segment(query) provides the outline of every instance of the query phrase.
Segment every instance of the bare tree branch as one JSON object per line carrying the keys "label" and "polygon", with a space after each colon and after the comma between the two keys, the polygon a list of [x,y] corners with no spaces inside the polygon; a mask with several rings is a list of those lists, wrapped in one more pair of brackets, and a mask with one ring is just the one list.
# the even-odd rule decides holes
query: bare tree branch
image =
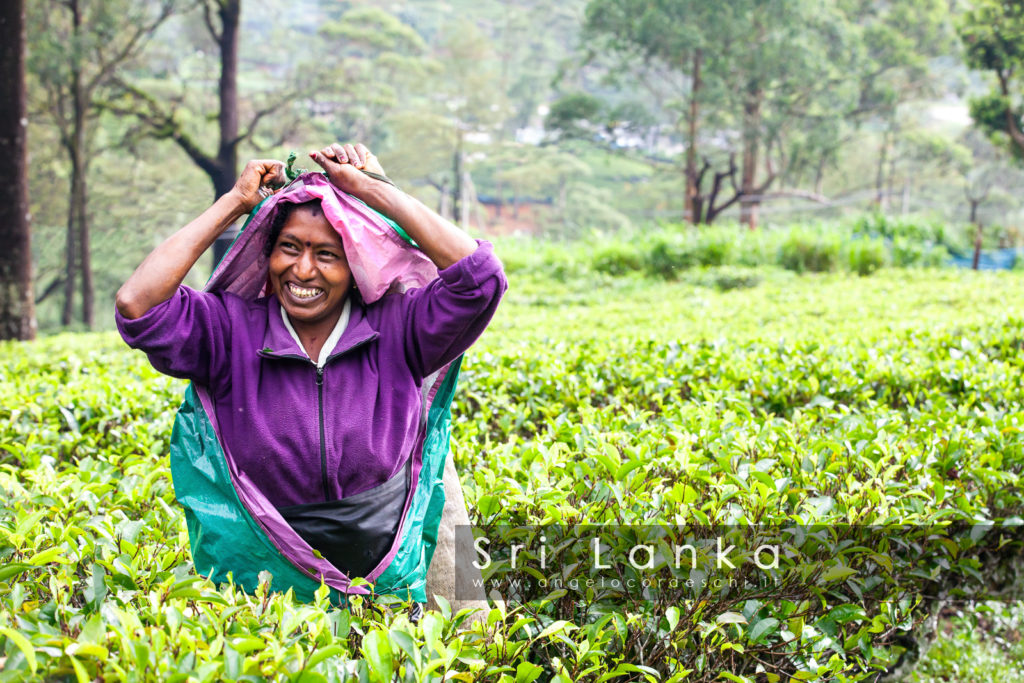
{"label": "bare tree branch", "polygon": [[132,116],[146,124],[149,136],[158,139],[171,139],[207,174],[217,173],[218,167],[216,159],[202,150],[197,142],[184,130],[182,124],[175,118],[173,110],[169,112],[160,105],[156,98],[134,85],[119,80],[118,83],[137,104],[146,106],[126,106],[111,102],[99,102],[98,107],[119,114]]}
{"label": "bare tree branch", "polygon": [[101,84],[108,80],[114,69],[127,60],[137,51],[143,39],[152,35],[159,27],[165,21],[172,15],[174,7],[174,0],[164,0],[156,17],[151,22],[141,24],[137,26],[121,49],[112,57],[106,60],[102,59],[102,45],[97,46],[97,53],[99,57],[97,61],[99,68],[96,73],[85,85],[84,89],[88,96]]}
{"label": "bare tree branch", "polygon": [[204,22],[210,34],[214,41],[219,43],[221,39],[221,32],[216,29],[212,18],[209,0],[199,0],[200,7],[201,5]]}
{"label": "bare tree branch", "polygon": [[228,142],[234,147],[244,141],[250,141],[258,124],[263,118],[276,112],[289,103],[294,98],[294,93],[289,93],[281,97],[271,104],[255,112],[245,131],[241,133],[234,139]]}
{"label": "bare tree branch", "polygon": [[261,144],[256,142],[255,138],[250,138],[247,143],[261,154],[265,153],[274,148],[279,147],[295,134],[297,126],[297,121],[293,120],[286,125],[281,127],[279,134],[275,137],[273,141],[268,144]]}
{"label": "bare tree branch", "polygon": [[35,302],[37,305],[42,302],[51,295],[61,289],[65,281],[64,275],[59,275],[36,297]]}
{"label": "bare tree branch", "polygon": [[[708,194],[706,216],[706,222],[710,223],[721,213],[739,200],[742,194],[736,183],[735,177],[737,170],[735,159],[735,153],[730,153],[729,158],[729,168],[723,172],[716,172],[713,179],[711,192]],[[729,179],[734,191],[732,197],[723,204],[719,206],[715,205],[723,183],[726,178]]]}
{"label": "bare tree branch", "polygon": [[[1024,136],[1016,120],[1012,107],[1007,107],[1005,118],[1006,117],[1007,129],[1015,144],[1024,151]],[[1009,89],[1008,85],[1009,75],[1004,70],[1000,69],[996,71],[1000,86],[1000,91],[1004,97],[1009,98]]]}
{"label": "bare tree branch", "polygon": [[760,202],[786,198],[803,199],[825,205],[831,204],[832,200],[828,197],[814,191],[798,189],[784,189],[769,193],[749,194],[743,198],[750,200]]}

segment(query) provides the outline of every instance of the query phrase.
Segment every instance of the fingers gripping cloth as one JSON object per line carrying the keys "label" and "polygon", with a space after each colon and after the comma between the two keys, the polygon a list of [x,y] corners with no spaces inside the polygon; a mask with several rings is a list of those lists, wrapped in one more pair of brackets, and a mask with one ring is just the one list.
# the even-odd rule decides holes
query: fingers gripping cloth
{"label": "fingers gripping cloth", "polygon": [[[186,391],[172,431],[171,468],[176,497],[184,508],[195,569],[218,582],[227,581],[229,573],[235,584],[250,592],[256,589],[263,571],[271,572],[273,590],[293,589],[299,599],[311,601],[322,582],[331,588],[333,599],[340,604],[347,593],[370,593],[366,585],[353,586],[344,574],[313,550],[289,525],[259,489],[237,466],[221,437],[209,389],[194,381]],[[206,291],[226,291],[251,300],[266,294],[268,259],[263,248],[271,225],[281,205],[320,199],[326,218],[340,235],[353,276],[364,301],[369,305],[387,293],[425,285],[438,276],[434,265],[393,222],[336,188],[321,173],[303,173],[294,178],[291,183],[256,207],[208,281]],[[450,407],[461,361],[461,357],[424,380],[422,385],[423,447],[412,454],[412,485],[394,543],[380,565],[366,576],[376,594],[393,594],[425,603],[425,577],[433,553],[444,503],[443,470],[449,451]]]}

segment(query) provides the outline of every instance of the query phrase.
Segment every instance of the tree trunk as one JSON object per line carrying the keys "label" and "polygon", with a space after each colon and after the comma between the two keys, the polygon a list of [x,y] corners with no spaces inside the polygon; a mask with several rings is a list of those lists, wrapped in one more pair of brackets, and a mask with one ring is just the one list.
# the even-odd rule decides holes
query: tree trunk
{"label": "tree trunk", "polygon": [[[237,73],[238,69],[238,48],[241,6],[241,0],[222,0],[219,4],[219,15],[221,22],[221,33],[216,36],[221,58],[221,71],[219,81],[219,144],[213,172],[207,171],[214,185],[215,199],[220,197],[232,189],[237,177],[237,151],[239,130]],[[220,235],[214,243],[213,256],[213,268],[217,265],[238,233],[238,229],[230,228]]]}
{"label": "tree trunk", "polygon": [[67,255],[64,310],[62,323],[66,326],[71,324],[74,314],[75,277],[81,276],[82,308],[82,320],[88,328],[92,326],[93,308],[92,278],[89,269],[90,258],[88,241],[88,226],[86,216],[87,202],[85,172],[83,161],[84,150],[79,145],[83,142],[76,132],[71,155],[72,163],[72,171],[68,213],[68,233],[66,243]]}
{"label": "tree trunk", "polygon": [[819,195],[823,194],[824,171],[827,162],[826,157],[823,153],[819,159],[816,167],[814,185],[814,192]]}
{"label": "tree trunk", "polygon": [[470,191],[471,182],[468,171],[463,168],[462,175],[460,179],[461,196],[460,201],[460,213],[458,217],[461,225],[468,230],[470,219],[470,213],[472,206],[472,199]]}
{"label": "tree trunk", "polygon": [[90,230],[87,210],[88,206],[87,182],[86,178],[87,170],[83,167],[80,185],[80,195],[78,199],[78,217],[79,231],[78,236],[79,258],[79,266],[81,277],[82,305],[82,320],[88,330],[94,328],[94,287],[91,266]]}
{"label": "tree trunk", "polygon": [[[221,160],[218,160],[218,168],[208,174],[214,186],[215,198],[219,198],[232,189],[236,180],[235,162],[233,157],[229,162],[230,166],[220,164]],[[215,268],[222,258],[239,232],[238,226],[231,226],[218,236],[213,245],[213,267]]]}
{"label": "tree trunk", "polygon": [[76,279],[76,259],[77,261],[74,197],[76,192],[74,186],[78,176],[72,173],[66,232],[65,255],[64,297],[61,321],[62,326],[70,326],[74,317],[74,298]]}
{"label": "tree trunk", "polygon": [[[87,184],[86,180],[89,164],[87,138],[87,120],[89,101],[83,82],[81,56],[76,50],[72,50],[71,81],[70,85],[71,93],[72,120],[69,129],[64,134],[64,142],[71,164],[71,171],[67,226],[64,295],[64,305],[62,313],[62,325],[69,326],[74,318],[74,303],[76,279],[81,274],[82,320],[87,328],[92,329],[94,322],[94,298],[87,211]],[[68,7],[72,14],[72,35],[78,43],[83,31],[83,19],[79,0],[70,0]]]}
{"label": "tree trunk", "polygon": [[[73,50],[72,86],[73,127],[71,133],[72,188],[69,210],[69,230],[73,230],[76,234],[67,241],[72,250],[69,254],[69,261],[74,261],[73,253],[77,246],[77,270],[81,277],[82,307],[82,321],[89,330],[93,325],[93,288],[87,215],[87,170],[89,165],[86,133],[88,104],[82,78],[81,55]],[[73,35],[79,40],[83,30],[83,20],[79,0],[70,0],[73,24]],[[65,302],[65,315],[69,314],[73,305],[74,284],[73,277],[69,277],[70,285],[65,291],[70,294],[71,304]]]}
{"label": "tree trunk", "polygon": [[0,265],[0,339],[32,340],[36,336],[36,324],[34,308],[27,175],[27,118],[25,80],[25,0],[6,0],[0,4],[0,109],[0,160],[0,186],[5,187],[5,198],[0,204]]}
{"label": "tree trunk", "polygon": [[463,136],[461,127],[457,132],[456,148],[453,157],[453,174],[454,182],[452,192],[452,218],[456,221],[460,220],[463,189],[462,177],[463,157]]}
{"label": "tree trunk", "polygon": [[567,231],[569,226],[569,222],[567,209],[568,181],[568,177],[563,177],[560,182],[558,192],[557,209],[562,218],[563,229],[563,238],[567,235]]}
{"label": "tree trunk", "polygon": [[503,184],[501,180],[497,178],[496,183],[496,190],[495,194],[496,198],[495,207],[495,218],[500,222],[502,215],[502,210],[504,201],[503,196]]}
{"label": "tree trunk", "polygon": [[885,193],[887,206],[894,202],[895,193],[894,192],[894,180],[897,158],[895,154],[889,154],[889,168],[886,180],[886,188]]}
{"label": "tree trunk", "polygon": [[437,213],[447,219],[451,219],[450,208],[450,200],[451,196],[448,190],[448,179],[446,176],[442,181],[439,191],[439,195]]}
{"label": "tree trunk", "polygon": [[699,106],[698,101],[698,95],[702,84],[701,80],[702,50],[696,49],[693,56],[692,65],[692,83],[689,107],[687,117],[687,128],[688,144],[686,154],[686,166],[685,171],[686,183],[684,213],[684,220],[696,225],[704,221],[700,211],[699,192],[697,185],[697,138]]}
{"label": "tree trunk", "polygon": [[[975,271],[979,269],[980,258],[982,247],[983,229],[981,225],[975,223],[975,237],[974,252],[972,262],[972,267]],[[972,204],[972,215],[976,207]]]}
{"label": "tree trunk", "polygon": [[888,158],[889,144],[889,132],[887,129],[883,136],[882,145],[879,154],[879,158],[876,173],[876,195],[875,202],[878,210],[884,213],[886,206],[886,199],[884,190],[885,174],[885,169]]}
{"label": "tree trunk", "polygon": [[974,226],[975,232],[974,251],[972,261],[972,267],[975,271],[979,269],[980,256],[982,248],[983,228],[977,218],[978,209],[981,203],[982,199],[969,198],[970,206],[970,224]]}
{"label": "tree trunk", "polygon": [[758,150],[760,134],[760,123],[763,92],[758,85],[754,84],[748,91],[744,104],[743,141],[743,152],[741,178],[740,221],[752,230],[757,228],[757,207],[759,200],[750,198],[757,194],[756,183],[756,174],[758,159]]}
{"label": "tree trunk", "polygon": [[[234,176],[237,164],[238,110],[238,90],[237,81],[238,47],[240,20],[240,0],[223,0],[220,6],[221,30],[219,45],[221,56],[221,71],[219,83],[219,128],[220,138],[217,158],[222,171],[220,180],[213,178],[216,194],[218,198],[231,189],[234,183]],[[232,176],[230,180],[231,184],[225,187],[224,174]]]}

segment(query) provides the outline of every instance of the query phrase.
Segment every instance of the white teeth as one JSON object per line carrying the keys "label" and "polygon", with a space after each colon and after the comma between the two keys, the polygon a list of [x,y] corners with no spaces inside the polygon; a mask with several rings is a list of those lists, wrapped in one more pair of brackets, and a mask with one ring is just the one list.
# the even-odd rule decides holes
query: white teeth
{"label": "white teeth", "polygon": [[319,288],[305,288],[299,287],[289,282],[288,286],[291,293],[297,298],[304,299],[311,298],[320,294],[323,290]]}

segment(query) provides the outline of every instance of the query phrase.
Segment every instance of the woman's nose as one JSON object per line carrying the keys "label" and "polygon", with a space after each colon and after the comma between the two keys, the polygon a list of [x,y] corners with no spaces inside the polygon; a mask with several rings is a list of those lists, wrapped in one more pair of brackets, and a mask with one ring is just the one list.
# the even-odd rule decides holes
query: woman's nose
{"label": "woman's nose", "polygon": [[297,277],[305,280],[312,279],[316,274],[316,264],[312,249],[306,249],[300,254],[296,263],[293,268]]}

